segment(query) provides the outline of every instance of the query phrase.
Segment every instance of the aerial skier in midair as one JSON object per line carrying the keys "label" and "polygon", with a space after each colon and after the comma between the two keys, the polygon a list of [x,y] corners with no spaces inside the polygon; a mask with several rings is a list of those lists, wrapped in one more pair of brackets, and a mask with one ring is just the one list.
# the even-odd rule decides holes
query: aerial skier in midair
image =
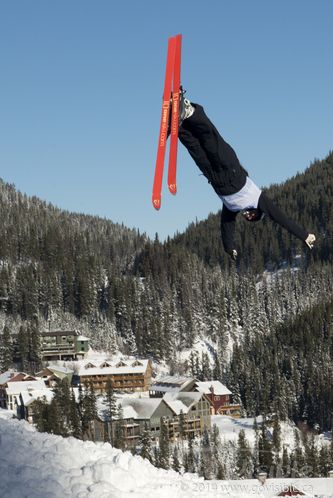
{"label": "aerial skier in midair", "polygon": [[208,180],[223,203],[221,218],[221,233],[223,245],[226,252],[235,260],[237,259],[237,250],[234,239],[236,217],[240,212],[248,222],[256,222],[260,220],[266,215],[305,243],[312,250],[316,238],[314,234],[310,233],[287,216],[250,178],[247,172],[240,163],[234,150],[222,137],[216,128],[206,115],[202,106],[191,102],[185,98],[182,90],[179,102],[179,127],[178,136],[181,142],[186,148],[203,174]]}

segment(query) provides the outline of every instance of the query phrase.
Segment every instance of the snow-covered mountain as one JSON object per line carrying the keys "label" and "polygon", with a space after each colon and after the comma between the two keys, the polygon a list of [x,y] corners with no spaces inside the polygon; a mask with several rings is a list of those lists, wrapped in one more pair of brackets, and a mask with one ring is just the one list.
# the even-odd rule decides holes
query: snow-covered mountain
{"label": "snow-covered mountain", "polygon": [[181,475],[171,470],[167,471],[153,467],[149,462],[131,454],[113,448],[108,444],[88,442],[36,432],[28,423],[10,418],[10,412],[0,409],[0,464],[1,486],[0,494],[2,498],[104,498],[165,498],[171,495],[178,498],[209,497],[247,498],[252,497],[272,498],[292,486],[302,492],[308,497],[333,498],[333,479],[269,479],[262,485],[258,480],[228,481],[206,481],[193,474]]}

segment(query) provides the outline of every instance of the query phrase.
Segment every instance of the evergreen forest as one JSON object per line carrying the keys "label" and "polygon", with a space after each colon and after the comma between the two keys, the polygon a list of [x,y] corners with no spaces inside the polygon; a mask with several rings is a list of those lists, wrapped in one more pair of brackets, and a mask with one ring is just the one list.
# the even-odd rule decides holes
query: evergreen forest
{"label": "evergreen forest", "polygon": [[[241,256],[236,264],[223,253],[220,235],[220,213],[211,214],[206,220],[190,224],[185,232],[165,241],[152,240],[143,233],[98,217],[63,211],[35,197],[29,197],[17,191],[15,186],[0,181],[0,372],[10,367],[14,361],[26,370],[32,370],[40,364],[39,335],[42,330],[75,328],[90,337],[93,348],[152,358],[156,362],[167,362],[171,373],[194,375],[202,380],[217,379],[226,384],[241,401],[245,416],[276,414],[283,420],[289,418],[297,422],[303,421],[322,430],[331,430],[333,419],[333,268],[332,238],[333,226],[333,152],[323,160],[316,160],[304,171],[282,184],[270,186],[267,191],[280,207],[318,238],[313,251],[268,219],[253,227],[242,220],[237,221],[237,243]],[[213,365],[206,357],[193,354],[188,362],[182,362],[180,352],[191,349],[199,338],[213,345]]]}

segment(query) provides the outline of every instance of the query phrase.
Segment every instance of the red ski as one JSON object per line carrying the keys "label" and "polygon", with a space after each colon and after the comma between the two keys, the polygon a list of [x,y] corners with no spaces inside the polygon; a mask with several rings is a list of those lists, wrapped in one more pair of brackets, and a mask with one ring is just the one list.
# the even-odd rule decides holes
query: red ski
{"label": "red ski", "polygon": [[176,193],[176,166],[177,152],[179,101],[180,72],[181,52],[181,35],[177,35],[169,38],[163,96],[160,130],[153,188],[152,200],[154,208],[158,210],[161,205],[161,194],[167,138],[170,111],[170,107],[171,94],[173,94],[172,103],[171,140],[169,162],[169,171],[168,180],[169,188],[172,193]]}
{"label": "red ski", "polygon": [[175,195],[177,191],[176,180],[177,153],[178,147],[178,137],[179,115],[180,82],[181,54],[181,46],[182,36],[177,34],[176,39],[173,81],[172,98],[171,123],[170,148],[168,174],[168,186],[171,193]]}

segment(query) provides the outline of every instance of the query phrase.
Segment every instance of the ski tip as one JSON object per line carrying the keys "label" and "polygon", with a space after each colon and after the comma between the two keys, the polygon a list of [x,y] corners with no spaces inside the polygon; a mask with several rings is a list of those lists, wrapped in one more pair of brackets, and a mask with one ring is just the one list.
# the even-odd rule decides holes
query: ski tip
{"label": "ski tip", "polygon": [[161,205],[161,199],[155,198],[153,198],[152,202],[155,209],[158,210],[160,209]]}
{"label": "ski tip", "polygon": [[176,195],[177,191],[177,187],[176,184],[169,184],[169,190],[171,194]]}

